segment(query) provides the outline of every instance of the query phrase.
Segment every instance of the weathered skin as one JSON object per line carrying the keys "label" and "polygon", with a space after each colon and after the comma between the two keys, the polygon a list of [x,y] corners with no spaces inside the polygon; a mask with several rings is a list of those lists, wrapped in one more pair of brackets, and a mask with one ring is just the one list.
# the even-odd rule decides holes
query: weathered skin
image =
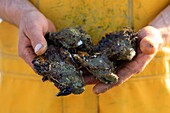
{"label": "weathered skin", "polygon": [[45,37],[49,46],[46,52],[42,55],[35,58],[32,62],[35,70],[38,74],[43,76],[43,81],[48,80],[54,83],[54,84],[60,91],[56,96],[62,96],[67,95],[72,93],[75,94],[81,94],[84,90],[85,83],[84,85],[82,66],[84,68],[93,75],[100,81],[106,84],[113,84],[117,83],[119,78],[116,74],[116,70],[119,65],[118,62],[123,61],[131,61],[136,54],[136,44],[137,38],[135,33],[131,29],[127,28],[123,29],[119,32],[107,34],[105,38],[102,38],[100,42],[96,45],[93,44],[89,35],[84,32],[81,28],[74,28],[70,27],[62,30],[60,32],[52,33],[48,33]]}

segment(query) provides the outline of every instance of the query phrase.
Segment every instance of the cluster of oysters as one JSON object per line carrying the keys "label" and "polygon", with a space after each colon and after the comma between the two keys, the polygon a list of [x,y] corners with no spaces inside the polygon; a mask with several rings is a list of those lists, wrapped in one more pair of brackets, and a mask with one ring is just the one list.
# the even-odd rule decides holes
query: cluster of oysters
{"label": "cluster of oysters", "polygon": [[119,78],[116,74],[116,69],[120,66],[120,62],[128,61],[132,60],[136,53],[137,34],[133,32],[133,30],[127,27],[123,28],[118,32],[109,33],[104,37],[95,45],[92,43],[90,35],[89,35],[79,27],[70,27],[62,30],[58,32],[53,32],[55,33],[50,32],[45,35],[48,44],[48,48],[46,52],[42,55],[37,57],[32,61],[34,68],[37,73],[43,77],[42,80],[44,81],[48,80],[54,83],[54,84],[60,91],[56,96],[63,96],[71,94],[71,93],[76,94],[81,94],[84,90],[85,82],[84,84],[83,75],[84,69],[96,77],[100,81],[106,84],[115,84]]}

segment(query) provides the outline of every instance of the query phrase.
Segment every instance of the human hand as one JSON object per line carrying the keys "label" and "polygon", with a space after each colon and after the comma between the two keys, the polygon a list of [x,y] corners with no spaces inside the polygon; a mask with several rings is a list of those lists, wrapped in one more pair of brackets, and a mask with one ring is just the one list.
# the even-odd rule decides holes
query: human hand
{"label": "human hand", "polygon": [[44,37],[44,36],[46,33],[47,32],[53,32],[56,30],[55,27],[51,21],[49,20],[42,14],[37,10],[29,10],[27,11],[22,13],[21,16],[19,26],[19,36],[18,49],[18,53],[21,58],[25,60],[25,62],[31,66],[33,69],[32,60],[33,60],[35,56],[43,54],[46,51],[47,47],[47,43]]}
{"label": "human hand", "polygon": [[119,77],[118,83],[114,84],[105,84],[100,82],[93,76],[84,76],[85,82],[87,84],[95,84],[95,86],[93,88],[94,93],[98,94],[103,93],[110,89],[123,83],[133,76],[133,75],[143,71],[144,69],[154,56],[159,49],[160,49],[163,44],[163,40],[161,35],[159,31],[155,28],[150,26],[146,26],[138,32],[139,41],[138,42],[139,47],[137,49],[137,54],[133,60],[124,65],[119,69],[117,70],[117,74]]}

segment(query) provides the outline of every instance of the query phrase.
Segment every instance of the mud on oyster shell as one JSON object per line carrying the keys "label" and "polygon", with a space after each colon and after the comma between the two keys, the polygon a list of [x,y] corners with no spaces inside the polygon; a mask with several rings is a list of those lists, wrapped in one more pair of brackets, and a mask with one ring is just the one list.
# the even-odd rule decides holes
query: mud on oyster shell
{"label": "mud on oyster shell", "polygon": [[[115,84],[118,80],[118,76],[116,75],[117,63],[119,61],[130,61],[136,54],[136,47],[137,35],[129,28],[123,28],[121,31],[108,34],[103,38],[99,42],[96,46],[92,43],[90,35],[89,35],[79,27],[78,28],[70,27],[54,33],[47,33],[45,37],[48,44],[48,48],[46,52],[42,55],[35,58],[32,62],[35,70],[38,74],[43,76],[43,81],[48,80],[54,83],[54,84],[60,91],[56,96],[63,96],[71,94],[71,93],[76,94],[81,94],[84,90],[85,84],[83,78],[83,72],[81,67],[83,67],[90,73],[95,76],[100,81],[106,84]],[[81,52],[86,54],[80,54]]]}
{"label": "mud on oyster shell", "polygon": [[[32,62],[34,64],[34,68],[35,70],[38,74],[43,76],[42,80],[44,81],[48,80],[54,83],[54,85],[61,91],[56,95],[58,96],[62,96],[67,95],[72,93],[75,94],[79,94],[83,92],[84,90],[84,82],[81,71],[76,69],[74,65],[70,62],[69,63],[65,61],[64,62],[64,58],[66,61],[66,56],[69,60],[69,56],[67,55],[71,54],[67,51],[62,50],[52,45],[50,45],[47,50],[44,54],[35,58]],[[63,54],[60,53],[65,53]]]}
{"label": "mud on oyster shell", "polygon": [[90,35],[89,35],[82,30],[81,27],[78,27],[76,28],[71,27],[69,28],[64,29],[59,32],[53,33],[47,33],[46,36],[47,42],[51,42],[54,44],[52,45],[58,46],[60,43],[60,47],[61,45],[63,49],[64,48],[68,50],[72,53],[77,53],[79,51],[84,51],[90,54],[91,53],[92,53],[94,45],[93,44],[91,40],[91,39]]}
{"label": "mud on oyster shell", "polygon": [[133,33],[135,32],[131,29],[127,27],[122,28],[119,32],[114,32],[107,34],[106,35],[106,36],[101,39],[97,45],[95,45],[95,52],[97,52],[102,53],[107,55],[111,61],[124,60],[129,60],[129,61],[133,59],[133,58],[136,54],[137,35],[137,33]]}
{"label": "mud on oyster shell", "polygon": [[80,57],[80,56],[76,54],[72,56],[74,57],[74,58],[77,63],[78,63],[85,68],[93,75],[102,82],[106,84],[116,83],[118,81],[118,77],[115,73],[115,66],[114,62],[111,62],[106,55],[102,54],[95,54],[90,56],[86,56]]}

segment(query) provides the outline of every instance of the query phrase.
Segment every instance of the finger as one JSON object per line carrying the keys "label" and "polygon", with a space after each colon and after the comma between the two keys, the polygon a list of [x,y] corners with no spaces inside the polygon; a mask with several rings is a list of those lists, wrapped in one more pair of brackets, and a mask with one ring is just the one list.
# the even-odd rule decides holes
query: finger
{"label": "finger", "polygon": [[86,76],[83,76],[86,86],[88,83],[89,85],[92,84],[97,84],[95,83],[99,82],[95,76],[88,75],[84,75]]}
{"label": "finger", "polygon": [[22,56],[26,63],[33,69],[34,69],[33,66],[32,62],[33,60],[36,56],[34,52],[33,51],[32,46],[28,47],[27,46],[24,50],[23,56]]}
{"label": "finger", "polygon": [[152,54],[153,54],[157,52],[158,50],[159,42],[156,42],[158,41],[151,39],[153,38],[147,37],[143,38],[140,42],[140,47],[141,51],[145,54],[149,54],[147,55]]}
{"label": "finger", "polygon": [[113,85],[111,84],[105,84],[101,82],[97,83],[93,88],[93,92],[96,94],[104,93],[105,92],[113,87]]}
{"label": "finger", "polygon": [[126,81],[127,80],[132,76],[135,74],[137,74],[137,73],[142,71],[150,61],[153,57],[155,55],[146,55],[142,53],[138,55],[134,58],[134,60],[126,64],[117,71],[117,74],[119,77],[118,83],[114,84],[107,84],[101,83],[101,82],[95,85],[93,89],[93,92],[97,94],[103,93],[115,86],[119,85]]}
{"label": "finger", "polygon": [[148,27],[145,27],[138,32],[138,36],[140,40],[140,48],[143,53],[148,55],[153,54],[155,54],[158,50],[161,45],[162,45],[163,41],[162,37],[161,36],[160,31],[155,28],[151,26],[146,26]]}
{"label": "finger", "polygon": [[81,68],[81,69],[83,73],[83,78],[86,85],[95,84],[98,82],[97,78],[94,76],[89,72],[88,72],[86,68]]}
{"label": "finger", "polygon": [[19,56],[28,64],[33,68],[32,61],[36,56],[32,47],[30,44],[31,42],[30,41],[23,33],[19,33],[19,37],[18,52]]}
{"label": "finger", "polygon": [[46,51],[47,47],[47,43],[44,37],[44,34],[42,29],[40,29],[42,28],[35,25],[32,25],[34,26],[29,28],[29,30],[27,27],[25,32],[27,37],[29,38],[34,49],[34,51],[37,55],[41,55],[42,54]]}

